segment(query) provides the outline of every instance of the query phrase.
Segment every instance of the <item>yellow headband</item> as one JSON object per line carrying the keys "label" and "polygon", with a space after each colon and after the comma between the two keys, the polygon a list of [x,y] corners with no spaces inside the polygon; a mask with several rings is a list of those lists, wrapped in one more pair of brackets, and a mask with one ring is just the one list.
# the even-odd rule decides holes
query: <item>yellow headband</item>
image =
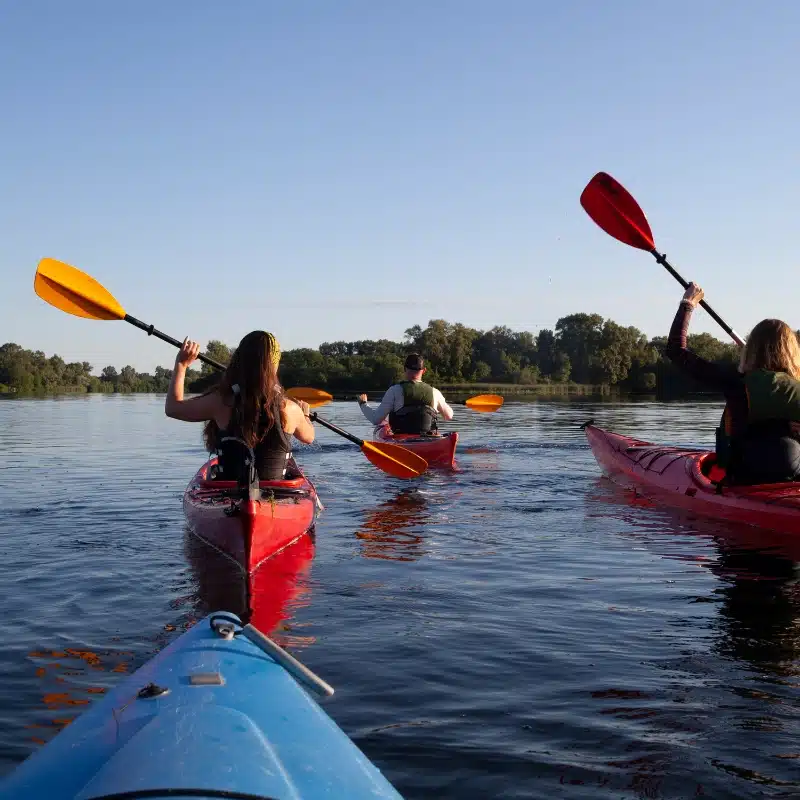
{"label": "yellow headband", "polygon": [[268,339],[271,355],[271,360],[276,369],[279,364],[281,356],[281,349],[277,339],[272,333],[265,332]]}

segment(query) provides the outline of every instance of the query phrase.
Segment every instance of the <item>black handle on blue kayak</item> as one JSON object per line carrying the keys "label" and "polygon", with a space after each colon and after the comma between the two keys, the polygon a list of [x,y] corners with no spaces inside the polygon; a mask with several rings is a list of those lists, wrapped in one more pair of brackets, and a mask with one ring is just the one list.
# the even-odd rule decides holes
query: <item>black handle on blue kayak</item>
{"label": "black handle on blue kayak", "polygon": [[318,416],[317,412],[312,412],[309,417],[312,422],[317,422],[332,431],[342,436],[360,447],[364,445],[364,440],[361,439],[347,432]]}
{"label": "black handle on blue kayak", "polygon": [[[124,320],[125,321],[153,336],[180,349],[183,343],[175,339],[154,328],[154,325],[149,325],[126,313]],[[200,353],[197,359],[223,372],[227,368],[222,364]]]}

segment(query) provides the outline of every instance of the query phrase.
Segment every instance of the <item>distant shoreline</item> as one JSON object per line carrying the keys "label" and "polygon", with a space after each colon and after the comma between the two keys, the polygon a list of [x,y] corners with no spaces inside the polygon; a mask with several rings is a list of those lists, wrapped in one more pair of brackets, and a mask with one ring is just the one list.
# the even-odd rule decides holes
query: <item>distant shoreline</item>
{"label": "distant shoreline", "polygon": [[[661,394],[652,390],[632,390],[615,386],[583,384],[540,384],[525,386],[514,384],[459,384],[437,384],[448,401],[461,404],[468,398],[482,394],[500,394],[507,400],[549,398],[621,398],[650,399],[661,402],[666,402],[696,399],[715,400],[723,398],[723,394],[712,392],[690,392]],[[42,391],[26,392],[0,391],[0,399],[16,399],[79,396],[100,396],[107,397],[149,394],[164,397],[165,391],[88,392],[80,389],[67,389],[52,392]],[[348,391],[332,391],[334,401],[355,401],[362,392]],[[370,402],[380,402],[385,390],[365,392]]]}

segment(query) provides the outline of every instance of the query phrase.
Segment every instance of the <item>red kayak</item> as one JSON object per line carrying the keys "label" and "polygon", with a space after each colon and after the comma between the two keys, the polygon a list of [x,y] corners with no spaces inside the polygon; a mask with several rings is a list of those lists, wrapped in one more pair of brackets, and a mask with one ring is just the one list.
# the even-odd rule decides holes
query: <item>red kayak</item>
{"label": "red kayak", "polygon": [[642,493],[670,505],[705,515],[792,534],[800,534],[800,483],[783,483],[748,486],[720,486],[717,481],[725,474],[716,465],[714,452],[703,450],[658,445],[606,431],[587,422],[584,428],[595,458],[605,473],[616,482],[630,488],[640,489]]}
{"label": "red kayak", "polygon": [[458,432],[452,432],[442,435],[417,435],[393,434],[387,422],[385,422],[375,428],[373,435],[375,440],[393,443],[399,445],[412,451],[426,460],[430,466],[454,468],[455,452],[458,440]]}
{"label": "red kayak", "polygon": [[191,531],[201,539],[230,557],[250,573],[257,569],[261,563],[301,537],[314,526],[319,505],[314,485],[302,474],[290,480],[260,482],[261,501],[252,501],[242,497],[242,492],[233,481],[207,480],[208,471],[217,461],[213,458],[200,468],[186,489],[183,502],[185,514]]}

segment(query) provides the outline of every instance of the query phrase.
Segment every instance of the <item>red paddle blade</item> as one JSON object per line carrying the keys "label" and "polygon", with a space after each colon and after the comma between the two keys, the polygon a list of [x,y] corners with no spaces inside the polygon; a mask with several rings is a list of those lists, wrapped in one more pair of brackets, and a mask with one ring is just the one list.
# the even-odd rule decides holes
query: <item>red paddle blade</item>
{"label": "red paddle blade", "polygon": [[580,197],[580,202],[584,209],[597,225],[610,235],[626,244],[649,252],[655,249],[654,239],[648,222],[641,208],[629,192],[611,176],[604,172],[599,172],[590,180]]}

